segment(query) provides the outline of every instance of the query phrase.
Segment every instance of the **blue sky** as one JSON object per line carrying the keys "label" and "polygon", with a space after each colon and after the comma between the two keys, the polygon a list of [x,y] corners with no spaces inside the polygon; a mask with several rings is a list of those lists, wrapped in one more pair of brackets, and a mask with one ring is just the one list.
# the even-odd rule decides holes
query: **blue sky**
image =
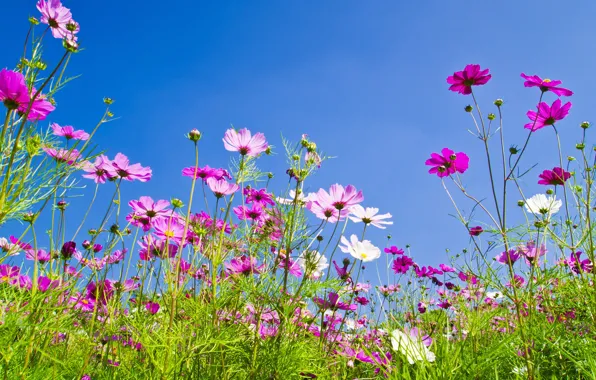
{"label": "blue sky", "polygon": [[[221,136],[230,125],[263,132],[281,155],[281,135],[297,141],[306,132],[327,154],[338,157],[327,162],[307,186],[311,191],[334,183],[351,184],[364,191],[365,204],[393,214],[395,225],[389,230],[368,235],[377,245],[384,245],[387,231],[399,247],[411,243],[414,257],[420,264],[437,264],[446,258],[445,248],[457,251],[469,245],[465,230],[449,214],[454,212],[437,178],[428,175],[424,162],[431,152],[447,147],[468,153],[472,161],[464,180],[479,198],[488,197],[485,161],[480,143],[466,131],[474,126],[463,109],[472,99],[447,91],[446,77],[471,62],[490,68],[494,78],[477,92],[485,114],[493,110],[492,101],[499,97],[505,99],[505,132],[508,145],[523,143],[525,112],[535,106],[539,90],[524,88],[520,72],[558,79],[575,92],[571,114],[559,127],[568,154],[574,154],[573,146],[580,135],[579,122],[593,118],[592,92],[596,85],[593,69],[596,65],[594,16],[596,3],[585,1],[565,6],[559,1],[374,1],[243,1],[209,2],[200,1],[142,2],[110,0],[98,2],[64,1],[81,25],[80,39],[85,50],[73,57],[69,73],[83,75],[57,96],[58,110],[47,120],[90,130],[103,110],[102,97],[109,96],[116,100],[113,110],[120,119],[102,127],[95,142],[111,156],[120,151],[153,169],[154,179],[146,184],[124,184],[124,200],[148,194],[154,198],[187,197],[190,180],[181,177],[180,169],[193,163],[192,146],[182,136],[192,128],[202,130],[201,165],[226,166],[231,153],[224,151]],[[34,1],[21,1],[3,4],[1,65],[12,68],[21,49],[29,15],[37,16]],[[536,186],[538,171],[558,165],[553,131],[537,132],[524,165],[540,164],[524,181],[530,194],[541,189]],[[285,160],[280,156],[261,158],[262,167],[277,174],[277,191],[285,188]],[[58,50],[58,46],[47,47],[47,51]]]}

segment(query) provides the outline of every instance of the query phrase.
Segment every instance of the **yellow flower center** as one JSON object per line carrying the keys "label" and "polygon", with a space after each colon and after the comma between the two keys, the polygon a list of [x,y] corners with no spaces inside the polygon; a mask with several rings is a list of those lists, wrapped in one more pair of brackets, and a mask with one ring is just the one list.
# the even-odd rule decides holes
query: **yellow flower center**
{"label": "yellow flower center", "polygon": [[544,81],[543,82],[547,83],[550,82],[551,82],[551,80],[547,78],[542,80]]}
{"label": "yellow flower center", "polygon": [[362,259],[366,259],[367,258],[367,254],[363,252],[363,253],[360,254],[360,255]]}

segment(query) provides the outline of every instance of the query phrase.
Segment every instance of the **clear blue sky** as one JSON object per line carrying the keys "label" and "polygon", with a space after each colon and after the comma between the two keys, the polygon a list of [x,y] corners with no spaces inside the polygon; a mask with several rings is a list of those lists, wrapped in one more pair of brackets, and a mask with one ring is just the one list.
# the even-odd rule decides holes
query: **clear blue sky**
{"label": "clear blue sky", "polygon": [[[539,95],[537,89],[524,89],[520,71],[561,80],[575,92],[570,116],[559,126],[569,153],[579,136],[579,122],[594,118],[593,91],[596,87],[594,72],[596,65],[596,3],[581,0],[568,6],[559,1],[255,1],[85,1],[64,1],[81,25],[80,39],[85,50],[73,57],[70,73],[83,75],[57,96],[58,109],[48,120],[90,130],[103,110],[102,96],[116,99],[113,109],[120,120],[103,126],[96,141],[111,156],[120,151],[154,170],[151,183],[125,186],[125,200],[145,194],[155,198],[186,197],[190,181],[180,175],[181,168],[192,165],[192,146],[182,136],[192,128],[202,130],[201,165],[225,166],[229,157],[220,139],[230,124],[265,133],[271,143],[281,148],[280,135],[296,140],[305,132],[327,153],[338,158],[327,162],[309,185],[311,191],[334,183],[353,184],[364,191],[365,204],[393,214],[395,225],[389,230],[398,246],[412,245],[415,259],[422,264],[438,264],[445,256],[445,247],[456,251],[468,245],[467,233],[449,214],[454,212],[437,178],[428,175],[424,162],[431,152],[447,147],[468,153],[472,161],[465,180],[479,197],[488,196],[482,146],[465,130],[473,125],[463,109],[472,99],[447,91],[446,77],[471,62],[490,68],[494,78],[477,92],[485,114],[492,110],[492,101],[499,96],[505,99],[506,144],[522,144],[527,110],[534,107]],[[1,65],[12,68],[21,49],[29,15],[38,16],[34,1],[19,0],[3,4]],[[525,182],[535,191],[538,172],[556,165],[554,133],[546,130],[536,133],[526,165],[541,163]],[[277,189],[282,189],[285,183],[283,158],[263,157],[262,166],[278,175]],[[369,235],[378,245],[384,245],[383,232]]]}

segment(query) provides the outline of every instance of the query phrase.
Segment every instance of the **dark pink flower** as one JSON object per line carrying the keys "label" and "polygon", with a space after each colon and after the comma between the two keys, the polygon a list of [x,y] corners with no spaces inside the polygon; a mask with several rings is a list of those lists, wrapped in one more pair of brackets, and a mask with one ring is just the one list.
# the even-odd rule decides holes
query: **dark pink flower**
{"label": "dark pink flower", "polygon": [[392,265],[392,269],[396,274],[400,273],[405,274],[410,268],[410,267],[414,265],[414,261],[409,257],[405,255],[400,255],[402,256],[397,256],[393,261]]}
{"label": "dark pink flower", "polygon": [[159,311],[160,307],[161,306],[157,303],[153,302],[148,302],[145,306],[147,311],[151,314],[153,315],[157,313]]}
{"label": "dark pink flower", "polygon": [[223,179],[218,180],[214,178],[207,179],[207,184],[216,197],[219,198],[230,195],[237,191],[240,187],[234,183],[230,183]]}
{"label": "dark pink flower", "polygon": [[71,126],[61,126],[56,123],[49,124],[52,129],[55,136],[62,136],[69,140],[71,139],[84,141],[88,139],[90,135],[82,130],[76,130]]}
{"label": "dark pink flower", "polygon": [[2,264],[1,266],[0,264],[0,283],[7,283],[18,276],[20,272],[20,268],[17,266],[11,266],[6,264]]}
{"label": "dark pink flower", "polygon": [[118,177],[128,181],[138,180],[141,182],[145,182],[151,179],[152,172],[149,167],[142,167],[139,163],[131,165],[129,160],[126,156],[121,153],[117,153],[113,161],[111,161],[111,165],[107,167],[108,176],[113,177]]}
{"label": "dark pink flower", "polygon": [[571,174],[560,167],[555,167],[551,170],[545,170],[539,175],[540,181],[539,179],[538,184],[545,185],[563,185],[571,176]]}
{"label": "dark pink flower", "polygon": [[133,209],[132,213],[128,215],[126,219],[131,222],[131,224],[141,228],[146,232],[151,228],[151,222],[155,219],[161,217],[167,217],[170,213],[166,208],[171,204],[166,200],[162,200],[154,201],[150,196],[142,196],[137,200],[133,200],[129,202],[129,206]]}
{"label": "dark pink flower", "polygon": [[265,213],[263,208],[260,204],[254,203],[250,208],[243,205],[235,207],[233,210],[237,217],[241,220],[249,219],[258,222],[264,219]]}
{"label": "dark pink flower", "polygon": [[557,87],[563,82],[559,80],[542,79],[537,75],[529,76],[521,72],[521,77],[525,79],[524,86],[527,87],[539,87],[542,92],[550,91],[559,96],[569,96],[573,95],[573,92],[567,89],[561,87]]}
{"label": "dark pink flower", "polygon": [[267,193],[266,189],[264,188],[257,190],[253,188],[248,187],[243,189],[243,193],[246,197],[246,203],[257,203],[264,207],[268,204],[273,206],[275,203],[271,194]]}
{"label": "dark pink flower", "polygon": [[536,131],[546,126],[553,125],[558,121],[562,120],[567,116],[572,105],[570,101],[562,105],[561,99],[556,99],[550,107],[546,102],[541,102],[538,107],[538,112],[531,110],[527,112],[527,116],[531,121],[523,127],[532,131]]}
{"label": "dark pink flower", "polygon": [[65,163],[72,166],[75,162],[80,156],[80,153],[75,149],[70,150],[59,148],[61,149],[46,148],[42,148],[50,157],[54,158],[57,162],[61,163]]}
{"label": "dark pink flower", "polygon": [[225,149],[229,151],[235,151],[240,153],[241,155],[256,156],[266,151],[268,147],[268,144],[263,133],[256,133],[253,137],[248,129],[245,128],[238,131],[229,128],[225,133],[223,140]]}
{"label": "dark pink flower", "polygon": [[255,257],[249,257],[245,255],[241,255],[243,256],[232,258],[229,263],[225,263],[226,272],[231,275],[236,274],[242,274],[246,275],[251,274],[259,274],[263,272],[265,265],[263,264],[259,266],[257,265],[257,261]]}
{"label": "dark pink flower", "polygon": [[334,292],[330,292],[328,295],[328,300],[324,300],[319,297],[314,297],[313,302],[318,305],[322,309],[327,309],[336,310],[336,309],[348,311],[349,310],[353,311],[357,309],[357,305],[353,304],[347,304],[341,301],[338,294]]}
{"label": "dark pink flower", "polygon": [[30,101],[29,92],[23,74],[10,70],[4,69],[0,71],[0,99],[9,110],[16,110],[22,107],[27,107]]}
{"label": "dark pink flower", "polygon": [[428,166],[433,166],[429,171],[430,174],[437,174],[438,177],[445,177],[453,174],[457,172],[463,173],[468,169],[469,163],[469,157],[463,152],[455,153],[452,149],[445,148],[441,150],[441,154],[436,153],[432,153],[430,159],[426,160],[425,164]]}
{"label": "dark pink flower", "polygon": [[456,271],[456,269],[448,265],[444,264],[440,264],[439,266],[442,271],[446,273],[455,273]]}
{"label": "dark pink flower", "polygon": [[469,232],[470,236],[478,236],[484,231],[482,227],[480,226],[470,227]]}
{"label": "dark pink flower", "polygon": [[384,249],[384,252],[389,254],[396,255],[400,255],[404,254],[404,250],[399,248],[396,246],[392,246]]}
{"label": "dark pink flower", "polygon": [[219,169],[209,167],[207,164],[204,168],[196,167],[187,167],[182,170],[182,175],[196,179],[200,178],[204,181],[210,178],[213,178],[217,180],[221,180],[225,178],[231,179],[231,177],[227,170],[219,168]]}
{"label": "dark pink flower", "polygon": [[578,274],[582,272],[586,272],[588,273],[592,272],[593,268],[593,264],[589,258],[582,260],[580,258],[582,251],[572,252],[568,261],[567,259],[567,264],[574,273]]}
{"label": "dark pink flower", "polygon": [[155,232],[155,234],[159,239],[168,240],[171,242],[181,243],[184,233],[185,228],[184,223],[174,216],[170,217],[160,217],[155,219],[153,225]]}
{"label": "dark pink flower", "polygon": [[32,249],[26,252],[26,259],[34,261],[38,261],[39,263],[44,264],[50,261],[51,257],[50,253],[45,251],[41,249],[36,252],[36,251]]}
{"label": "dark pink flower", "polygon": [[[49,113],[55,110],[55,106],[44,97],[46,96],[39,94],[33,102],[26,118],[30,121],[38,121],[45,120]],[[18,111],[21,115],[27,113],[28,105],[19,107]],[[36,93],[36,89],[34,87],[32,90],[32,96]]]}
{"label": "dark pink flower", "polygon": [[484,85],[489,81],[492,75],[488,74],[489,69],[481,70],[479,65],[475,64],[469,64],[461,71],[456,72],[447,78],[447,83],[450,84],[449,90],[466,95],[471,94],[472,90],[472,86]]}
{"label": "dark pink flower", "polygon": [[96,158],[94,163],[86,162],[82,170],[88,173],[83,175],[84,179],[85,178],[93,179],[96,183],[105,183],[107,179],[111,178],[108,172],[108,168],[111,168],[111,162],[106,155],[101,155]]}
{"label": "dark pink flower", "polygon": [[106,279],[101,281],[93,282],[89,283],[86,288],[87,298],[91,299],[104,305],[111,299],[114,294],[115,290],[114,285],[114,281]]}
{"label": "dark pink flower", "polygon": [[517,250],[513,249],[508,250],[510,251],[505,251],[496,256],[495,259],[498,262],[502,264],[512,264],[516,262],[519,259],[520,255]]}
{"label": "dark pink flower", "polygon": [[62,257],[66,260],[71,258],[72,256],[76,251],[76,243],[73,241],[67,241],[62,245],[61,252]]}

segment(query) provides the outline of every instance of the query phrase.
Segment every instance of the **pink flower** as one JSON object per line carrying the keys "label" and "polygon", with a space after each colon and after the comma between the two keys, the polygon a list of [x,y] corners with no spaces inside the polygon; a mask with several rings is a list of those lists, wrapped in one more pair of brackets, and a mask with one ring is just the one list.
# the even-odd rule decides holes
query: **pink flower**
{"label": "pink flower", "polygon": [[384,252],[389,254],[396,255],[400,255],[404,254],[404,250],[399,248],[396,246],[392,246],[384,249]]}
{"label": "pink flower", "polygon": [[440,154],[436,153],[432,153],[430,158],[424,163],[428,166],[433,166],[429,171],[430,174],[437,174],[438,177],[445,177],[453,174],[457,172],[463,173],[468,169],[469,163],[469,158],[466,154],[461,152],[457,153],[447,148],[443,148]]}
{"label": "pink flower", "polygon": [[172,242],[181,243],[184,233],[184,225],[177,217],[173,216],[171,217],[161,217],[154,220],[153,226],[155,230],[155,235],[159,238],[164,240],[168,240]]}
{"label": "pink flower", "polygon": [[449,90],[462,94],[467,95],[472,93],[472,86],[484,85],[490,80],[491,76],[488,69],[482,70],[481,72],[480,66],[476,64],[470,64],[465,67],[463,71],[456,72],[447,78],[447,83],[450,84]]}
{"label": "pink flower", "polygon": [[362,192],[357,190],[354,186],[349,185],[345,188],[341,185],[335,184],[330,187],[329,193],[323,189],[321,189],[310,197],[306,207],[318,217],[321,219],[325,219],[332,223],[345,219],[349,214],[353,206],[361,203],[364,199]]}
{"label": "pink flower", "polygon": [[2,264],[1,266],[0,264],[0,283],[7,283],[18,276],[21,269],[17,266],[11,266],[6,264]]}
{"label": "pink flower", "polygon": [[[39,94],[33,102],[26,118],[30,121],[38,121],[45,120],[47,116],[50,113],[56,109],[52,104],[52,103],[47,100],[43,94]],[[21,115],[26,113],[28,106],[21,106],[18,111]],[[36,93],[36,89],[34,87],[32,90],[32,96]]]}
{"label": "pink flower", "polygon": [[75,149],[70,150],[66,149],[58,149],[58,150],[51,148],[42,148],[50,157],[54,158],[57,162],[61,163],[65,163],[72,166],[75,162],[80,156],[80,153]]}
{"label": "pink flower", "polygon": [[456,272],[455,268],[452,267],[448,265],[444,264],[440,264],[439,266],[441,270],[445,273],[452,273]]}
{"label": "pink flower", "polygon": [[[71,11],[63,6],[59,0],[39,0],[37,3],[37,9],[41,12],[42,16],[40,21],[50,26],[53,37],[62,39],[73,34],[74,32],[78,31],[78,24],[73,22]],[[68,26],[69,24],[73,24],[75,26],[70,28],[75,30],[74,31],[70,31]]]}
{"label": "pink flower", "polygon": [[246,275],[251,274],[261,274],[265,267],[264,263],[258,267],[257,263],[256,258],[245,255],[231,259],[229,263],[225,263],[226,272],[231,275],[236,274],[242,274]]}
{"label": "pink flower", "polygon": [[495,259],[498,262],[502,264],[512,264],[516,262],[519,259],[520,255],[517,250],[512,249],[508,251],[505,251],[496,256]]}
{"label": "pink flower", "polygon": [[262,133],[257,133],[253,136],[251,136],[251,132],[245,128],[238,131],[229,128],[225,133],[223,140],[225,149],[229,151],[235,151],[240,153],[241,155],[256,156],[266,151],[268,147],[265,137]]}
{"label": "pink flower", "polygon": [[258,222],[264,219],[265,216],[263,207],[259,204],[255,203],[250,208],[244,205],[236,207],[233,210],[237,217],[241,220],[249,219]]}
{"label": "pink flower", "polygon": [[41,250],[41,249],[36,252],[36,251],[32,249],[33,250],[28,250],[26,253],[26,259],[34,261],[38,261],[39,263],[44,264],[50,261],[51,257],[50,253],[46,252],[45,250]]}
{"label": "pink flower", "polygon": [[268,204],[273,206],[275,203],[271,194],[268,194],[265,188],[258,190],[250,187],[246,187],[243,191],[243,193],[246,197],[246,203],[254,203],[259,204],[264,207]]}
{"label": "pink flower", "polygon": [[545,185],[563,185],[571,176],[571,174],[560,167],[555,167],[551,170],[544,170],[542,174],[539,175],[540,181],[539,179],[538,184]]}
{"label": "pink flower", "polygon": [[566,88],[556,87],[562,83],[560,80],[541,79],[538,75],[529,76],[521,72],[521,77],[525,79],[524,86],[527,87],[539,87],[542,92],[550,91],[559,96],[570,96],[574,93]]}
{"label": "pink flower", "polygon": [[151,179],[152,172],[149,167],[142,167],[139,163],[130,165],[129,159],[121,153],[117,153],[113,161],[111,161],[111,165],[107,166],[108,176],[113,177],[118,177],[125,180],[129,181],[138,180],[141,182],[145,182]]}
{"label": "pink flower", "polygon": [[87,162],[82,170],[90,174],[84,174],[83,177],[86,178],[93,179],[95,183],[105,183],[107,179],[111,178],[108,172],[108,168],[111,168],[111,162],[106,155],[101,155],[96,158],[94,163]]}
{"label": "pink flower", "polygon": [[539,258],[545,255],[547,251],[545,244],[541,244],[538,248],[534,241],[529,241],[526,245],[522,245],[517,248],[518,253],[522,255],[529,266],[534,264],[539,265]]}
{"label": "pink flower", "polygon": [[567,263],[572,271],[577,274],[584,272],[590,273],[593,269],[593,263],[587,258],[583,260],[580,259],[581,251],[571,253],[570,258]]}
{"label": "pink flower", "polygon": [[126,219],[136,226],[142,228],[146,233],[151,227],[151,222],[155,219],[161,217],[166,217],[170,214],[167,208],[170,204],[167,200],[161,200],[155,201],[150,197],[146,196],[142,196],[137,200],[133,200],[129,202],[129,206],[133,209],[133,213],[129,214]]}
{"label": "pink flower", "polygon": [[237,191],[240,187],[236,184],[227,182],[227,181],[222,179],[218,180],[214,178],[207,179],[207,184],[216,197],[219,198],[230,195]]}
{"label": "pink flower", "polygon": [[212,168],[207,165],[203,168],[197,167],[187,167],[182,170],[182,175],[196,179],[200,178],[205,181],[210,178],[213,178],[217,180],[220,180],[224,178],[231,179],[231,177],[227,170],[221,169]]}
{"label": "pink flower", "polygon": [[330,292],[328,295],[328,300],[325,300],[319,297],[314,297],[313,302],[318,305],[322,309],[330,309],[334,310],[336,309],[343,310],[347,311],[348,309],[352,311],[357,310],[357,305],[353,304],[347,304],[341,301],[338,294],[334,292]]}
{"label": "pink flower", "polygon": [[62,136],[69,140],[71,139],[84,141],[88,139],[90,135],[82,130],[76,130],[71,126],[61,126],[56,123],[53,123],[49,125],[53,130],[54,135],[58,136]]}
{"label": "pink flower", "polygon": [[472,236],[478,236],[484,231],[482,227],[480,226],[474,226],[476,227],[471,227],[469,230],[469,235]]}
{"label": "pink flower", "polygon": [[556,99],[550,107],[546,102],[541,102],[538,107],[538,112],[530,110],[526,113],[531,122],[527,124],[523,127],[532,131],[536,131],[546,126],[554,125],[556,121],[562,120],[567,116],[572,105],[570,101],[562,105],[561,99]]}
{"label": "pink flower", "polygon": [[0,99],[9,110],[16,110],[22,107],[27,107],[30,101],[28,88],[25,81],[23,74],[5,69],[0,71]]}
{"label": "pink flower", "polygon": [[147,311],[151,314],[153,315],[157,313],[159,311],[160,307],[159,303],[149,302],[145,305]]}
{"label": "pink flower", "polygon": [[409,257],[405,255],[401,255],[396,257],[393,261],[392,265],[392,269],[396,275],[397,274],[399,273],[403,274],[407,273],[410,267],[414,265],[414,261]]}
{"label": "pink flower", "polygon": [[152,235],[146,235],[138,243],[141,248],[139,254],[141,260],[148,260],[154,257],[158,257],[163,259],[175,257],[178,250],[178,246],[170,243],[166,247],[166,241],[164,240],[155,239]]}

